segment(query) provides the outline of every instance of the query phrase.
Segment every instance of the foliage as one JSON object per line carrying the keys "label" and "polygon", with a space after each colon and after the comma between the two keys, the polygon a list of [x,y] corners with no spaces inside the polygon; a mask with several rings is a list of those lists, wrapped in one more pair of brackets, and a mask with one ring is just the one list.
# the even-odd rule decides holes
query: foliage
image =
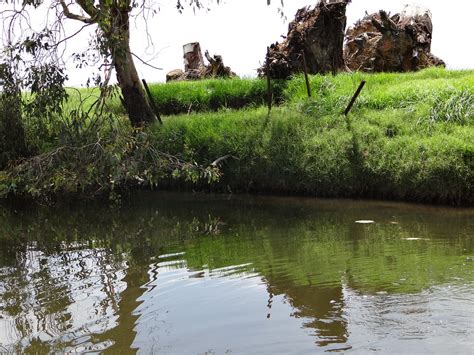
{"label": "foliage", "polygon": [[203,178],[213,181],[218,178],[218,172],[214,167],[202,168],[196,163],[184,161],[174,156],[163,153],[150,140],[148,135],[144,132],[136,132],[124,130],[114,130],[99,137],[94,141],[88,139],[89,143],[79,144],[80,140],[70,145],[61,145],[47,152],[21,162],[3,176],[3,185],[0,177],[0,194],[5,195],[9,193],[43,199],[59,196],[78,195],[85,197],[93,197],[131,187],[142,187],[155,188],[163,178],[181,179],[195,183]]}
{"label": "foliage", "polygon": [[[109,88],[102,88],[94,95],[82,96],[83,92],[70,90],[71,101],[61,106],[62,115],[54,114],[49,120],[39,121],[31,120],[31,111],[26,111],[25,120],[29,144],[35,147],[38,154],[18,161],[0,174],[0,196],[14,195],[47,200],[67,196],[93,197],[103,195],[116,196],[116,192],[131,187],[142,187],[155,188],[164,178],[196,183],[202,180],[213,181],[219,178],[219,172],[215,166],[202,167],[193,161],[180,159],[178,155],[174,156],[162,152],[156,144],[150,140],[148,133],[144,129],[134,130],[129,124],[109,110],[108,99],[115,97],[113,93],[103,93]],[[39,132],[37,122],[44,128],[41,135],[31,134]]]}

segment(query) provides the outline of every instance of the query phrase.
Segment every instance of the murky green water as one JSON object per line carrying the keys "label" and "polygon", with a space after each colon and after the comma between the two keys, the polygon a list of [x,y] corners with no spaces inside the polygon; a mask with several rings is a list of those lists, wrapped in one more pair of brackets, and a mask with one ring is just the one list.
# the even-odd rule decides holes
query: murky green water
{"label": "murky green water", "polygon": [[[16,211],[0,207],[0,352],[95,351],[173,354],[218,354],[309,353],[344,350],[362,353],[471,353],[474,345],[474,210],[458,210],[376,202],[322,201],[309,199],[254,197],[195,196],[179,194],[143,193],[117,210],[93,205]],[[356,220],[375,220],[375,224],[357,224]]]}

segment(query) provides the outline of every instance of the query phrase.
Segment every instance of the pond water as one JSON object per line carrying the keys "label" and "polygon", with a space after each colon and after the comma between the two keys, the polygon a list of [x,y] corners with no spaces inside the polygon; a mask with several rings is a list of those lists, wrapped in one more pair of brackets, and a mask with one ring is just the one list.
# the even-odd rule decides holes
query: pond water
{"label": "pond water", "polygon": [[257,354],[338,352],[373,353],[472,353],[474,339],[474,209],[453,209],[381,202],[341,201],[274,197],[238,197],[165,193],[139,193],[116,209],[92,204],[30,209],[0,208],[0,351],[45,353],[50,351],[83,352],[186,354]]}

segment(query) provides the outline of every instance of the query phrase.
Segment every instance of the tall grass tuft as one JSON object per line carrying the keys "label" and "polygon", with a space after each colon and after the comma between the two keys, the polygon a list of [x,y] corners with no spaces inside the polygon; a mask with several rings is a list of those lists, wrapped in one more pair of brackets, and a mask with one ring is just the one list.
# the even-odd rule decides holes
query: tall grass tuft
{"label": "tall grass tuft", "polygon": [[431,110],[430,109],[429,120],[432,122],[449,122],[466,125],[474,122],[474,94],[466,89],[461,90],[457,89],[452,89],[443,92],[437,97]]}

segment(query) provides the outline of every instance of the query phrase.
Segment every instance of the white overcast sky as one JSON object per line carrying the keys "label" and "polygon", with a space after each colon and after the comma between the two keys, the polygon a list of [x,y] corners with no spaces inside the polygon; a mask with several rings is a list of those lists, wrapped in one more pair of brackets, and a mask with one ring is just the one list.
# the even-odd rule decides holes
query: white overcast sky
{"label": "white overcast sky", "polygon": [[[203,51],[207,49],[212,54],[223,55],[224,63],[229,66],[240,76],[255,76],[258,68],[265,55],[266,47],[271,43],[281,40],[280,36],[286,34],[288,25],[298,8],[315,4],[317,0],[285,0],[284,11],[288,21],[284,21],[277,12],[281,0],[272,0],[272,6],[266,6],[266,0],[225,0],[219,5],[214,4],[209,12],[198,10],[195,14],[188,8],[180,15],[176,9],[176,0],[160,0],[159,12],[148,20],[148,27],[154,46],[148,45],[142,20],[132,23],[132,51],[155,66],[163,68],[160,72],[136,61],[140,77],[146,78],[148,82],[164,81],[166,73],[172,69],[183,68],[182,53],[182,45],[189,42],[200,42]],[[428,8],[432,12],[434,28],[432,52],[444,60],[449,68],[458,69],[474,68],[474,46],[472,42],[472,30],[474,11],[474,0],[419,0],[412,2],[405,0],[354,0],[347,7],[348,26],[364,16],[365,12],[372,13],[382,9],[392,13],[401,12],[405,4],[414,4]],[[78,70],[70,65],[68,85],[78,86],[84,83],[89,72]],[[69,45],[69,51],[76,51],[87,46],[87,35],[82,35]],[[69,19],[68,32],[72,31],[79,26]]]}

